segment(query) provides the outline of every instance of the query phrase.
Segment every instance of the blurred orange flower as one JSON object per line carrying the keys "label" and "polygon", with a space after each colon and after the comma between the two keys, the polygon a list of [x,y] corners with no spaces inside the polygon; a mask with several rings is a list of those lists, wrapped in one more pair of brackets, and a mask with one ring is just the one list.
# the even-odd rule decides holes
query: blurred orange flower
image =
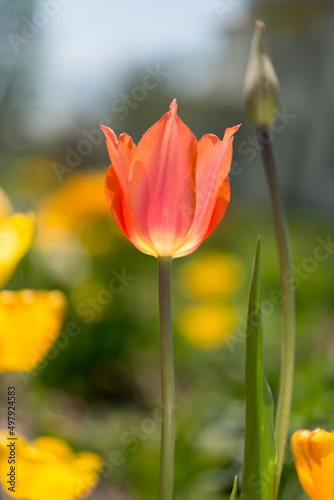
{"label": "blurred orange flower", "polygon": [[0,372],[5,371],[25,372],[33,369],[43,358],[56,339],[60,331],[64,317],[66,302],[65,296],[59,291],[42,291],[22,290],[17,292],[5,290],[0,292]]}
{"label": "blurred orange flower", "polygon": [[13,208],[5,192],[0,187],[0,287],[2,287],[8,282],[15,270],[19,262],[24,256],[32,245],[34,234],[34,218],[32,214],[23,214],[17,213],[12,215]]}
{"label": "blurred orange flower", "polygon": [[118,224],[131,242],[142,252],[155,256],[167,256],[178,257],[192,253],[217,226],[223,217],[230,199],[230,191],[228,175],[231,165],[233,136],[240,126],[227,129],[222,141],[215,135],[207,134],[198,142],[190,130],[177,115],[177,104],[175,99],[170,106],[170,110],[145,133],[137,147],[128,134],[121,134],[118,139],[110,128],[102,127],[106,137],[109,155],[112,163],[106,176],[106,195],[109,206]]}
{"label": "blurred orange flower", "polygon": [[[11,497],[23,500],[72,500],[81,498],[89,493],[97,484],[102,464],[102,459],[94,453],[86,451],[75,454],[66,443],[60,439],[46,436],[29,443],[22,437],[17,434],[15,442],[4,430],[0,434],[0,475],[3,486]],[[10,475],[10,465],[8,464],[9,446],[11,442],[15,456],[15,465],[14,474]]]}
{"label": "blurred orange flower", "polygon": [[319,428],[313,431],[303,430],[296,431],[293,435],[291,441],[293,455],[299,479],[304,490],[311,500],[334,500],[334,494],[334,430],[331,433]]}

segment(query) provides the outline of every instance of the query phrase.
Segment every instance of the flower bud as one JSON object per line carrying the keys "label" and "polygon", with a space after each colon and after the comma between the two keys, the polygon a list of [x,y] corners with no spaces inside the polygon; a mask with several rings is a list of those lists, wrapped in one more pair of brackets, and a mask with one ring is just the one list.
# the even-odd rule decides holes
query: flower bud
{"label": "flower bud", "polygon": [[250,120],[256,129],[264,127],[269,127],[275,117],[275,112],[278,106],[279,94],[279,85],[277,77],[268,53],[268,49],[264,29],[265,27],[263,21],[256,21],[245,79],[244,90],[246,105],[246,111]]}

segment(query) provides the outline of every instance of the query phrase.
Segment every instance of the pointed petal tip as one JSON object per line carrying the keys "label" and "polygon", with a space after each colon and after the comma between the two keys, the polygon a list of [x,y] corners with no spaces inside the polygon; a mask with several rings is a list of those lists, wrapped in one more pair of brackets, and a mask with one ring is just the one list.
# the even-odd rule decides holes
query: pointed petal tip
{"label": "pointed petal tip", "polygon": [[102,125],[101,124],[101,128],[107,140],[109,139],[110,140],[114,143],[116,143],[118,142],[117,137],[114,131],[110,128],[106,126]]}
{"label": "pointed petal tip", "polygon": [[230,127],[225,130],[225,132],[223,140],[233,140],[233,137],[234,135],[238,130],[241,126],[241,124],[238,124],[238,125]]}
{"label": "pointed petal tip", "polygon": [[174,98],[170,105],[170,110],[173,116],[174,114],[174,117],[177,113],[177,109],[178,107],[176,98]]}
{"label": "pointed petal tip", "polygon": [[241,126],[241,124],[238,124],[238,125],[231,127],[228,129],[226,130],[229,130],[228,136],[229,136],[233,139],[234,134],[238,131]]}
{"label": "pointed petal tip", "polygon": [[110,128],[104,125],[100,125],[102,130],[105,134],[108,133],[109,130],[111,130]]}

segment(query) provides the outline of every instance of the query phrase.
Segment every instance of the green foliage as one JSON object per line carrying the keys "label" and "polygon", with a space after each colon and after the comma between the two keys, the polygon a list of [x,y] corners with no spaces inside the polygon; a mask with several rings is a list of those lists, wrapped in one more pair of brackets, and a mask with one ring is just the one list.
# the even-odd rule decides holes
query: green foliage
{"label": "green foliage", "polygon": [[233,487],[230,498],[230,500],[236,500],[237,496],[238,482],[238,478],[236,475]]}
{"label": "green foliage", "polygon": [[[101,454],[113,469],[102,481],[102,489],[107,489],[111,498],[119,496],[148,500],[156,498],[158,480],[160,429],[158,424],[154,432],[136,438],[134,432],[148,419],[152,419],[160,396],[160,360],[158,327],[157,274],[157,260],[140,253],[118,235],[112,233],[113,254],[90,258],[90,274],[85,278],[83,290],[75,281],[64,284],[42,264],[36,249],[31,251],[20,265],[8,288],[61,288],[68,297],[69,307],[63,330],[68,322],[75,321],[80,329],[80,335],[69,336],[67,344],[64,334],[38,370],[22,378],[25,392],[29,395],[29,407],[34,408],[34,432],[36,436],[45,434],[63,437],[76,449],[91,449]],[[239,324],[226,345],[213,349],[199,349],[190,344],[182,334],[178,321],[183,309],[192,299],[186,296],[182,284],[184,267],[210,250],[233,254],[241,260],[247,276],[253,259],[253,249],[250,243],[259,231],[263,237],[261,248],[261,286],[262,308],[265,356],[263,360],[266,374],[275,399],[278,387],[280,359],[281,305],[272,292],[280,288],[275,240],[272,232],[270,212],[234,203],[229,209],[222,224],[194,254],[174,261],[172,279],[175,362],[177,389],[177,429],[174,500],[229,500],[235,475],[241,477],[245,431],[244,421],[245,347],[246,334],[244,325],[248,291],[244,283],[232,298]],[[322,427],[333,429],[334,399],[333,342],[333,295],[331,291],[334,278],[333,256],[310,267],[319,236],[325,240],[332,230],[332,219],[325,220],[313,214],[296,211],[289,214],[297,282],[297,343],[295,388],[290,429]],[[97,298],[100,289],[107,289],[112,269],[121,272],[123,266],[129,275],[136,276],[121,293],[114,294],[111,302],[90,322],[78,313],[78,306],[89,298]],[[291,455],[288,448],[282,479],[284,498],[297,498],[301,492]],[[120,451],[125,462],[115,465],[109,457],[112,451]]]}
{"label": "green foliage", "polygon": [[250,289],[249,308],[247,327],[246,369],[245,386],[246,408],[246,428],[242,500],[273,500],[273,488],[274,470],[276,457],[273,427],[273,401],[271,392],[264,373],[263,362],[262,327],[260,300],[260,239],[259,237],[254,260]]}

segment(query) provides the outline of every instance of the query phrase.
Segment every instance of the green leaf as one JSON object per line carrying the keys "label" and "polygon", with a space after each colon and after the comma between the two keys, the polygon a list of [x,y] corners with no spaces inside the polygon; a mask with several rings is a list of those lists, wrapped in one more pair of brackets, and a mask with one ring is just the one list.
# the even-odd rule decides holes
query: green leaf
{"label": "green leaf", "polygon": [[257,243],[251,279],[247,328],[246,364],[245,379],[246,419],[246,429],[242,494],[242,500],[272,500],[276,455],[273,420],[273,398],[264,373],[263,360],[262,327],[260,301],[260,236]]}
{"label": "green leaf", "polygon": [[237,496],[238,482],[238,478],[239,477],[235,476],[232,492],[231,493],[230,500],[236,500]]}

